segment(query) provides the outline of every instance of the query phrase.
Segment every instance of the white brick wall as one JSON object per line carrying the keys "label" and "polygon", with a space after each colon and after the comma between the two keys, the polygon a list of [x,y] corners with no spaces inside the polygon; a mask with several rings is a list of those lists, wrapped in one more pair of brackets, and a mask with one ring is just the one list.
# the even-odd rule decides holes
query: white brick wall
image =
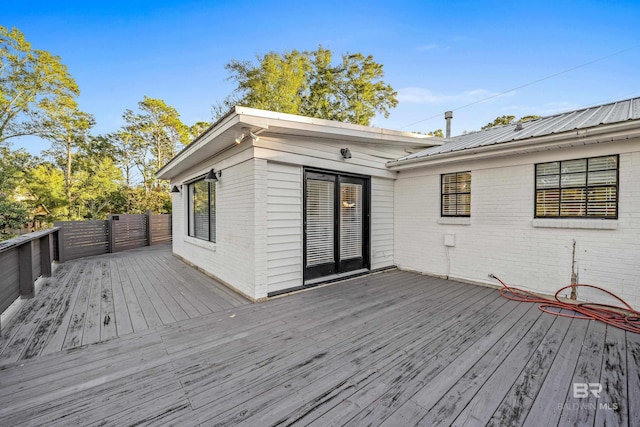
{"label": "white brick wall", "polygon": [[[558,150],[529,155],[463,163],[446,167],[423,168],[401,172],[395,186],[395,263],[402,268],[477,282],[494,283],[487,275],[493,273],[512,285],[552,295],[559,288],[570,284],[573,239],[575,240],[579,282],[600,286],[619,295],[637,309],[640,305],[640,143],[635,141],[622,144],[607,144],[568,150]],[[617,227],[611,229],[533,227],[534,197],[534,164],[540,162],[604,155],[620,153],[619,219],[613,222],[598,220],[562,221],[575,226],[605,225]],[[447,224],[440,217],[440,174],[468,170],[472,172],[471,218],[468,225]],[[592,291],[579,290],[579,298],[593,300],[597,298]],[[444,246],[444,235],[455,235],[455,247]]]}
{"label": "white brick wall", "polygon": [[174,196],[174,207],[173,216],[174,220],[173,249],[175,253],[234,287],[251,298],[261,298],[265,290],[258,270],[262,265],[262,260],[256,258],[256,244],[261,245],[261,233],[257,232],[255,211],[256,203],[255,180],[261,174],[255,171],[261,166],[256,166],[255,160],[249,160],[224,169],[216,190],[216,223],[217,243],[210,243],[186,236],[187,219],[185,218],[187,198],[185,185],[180,196]]}

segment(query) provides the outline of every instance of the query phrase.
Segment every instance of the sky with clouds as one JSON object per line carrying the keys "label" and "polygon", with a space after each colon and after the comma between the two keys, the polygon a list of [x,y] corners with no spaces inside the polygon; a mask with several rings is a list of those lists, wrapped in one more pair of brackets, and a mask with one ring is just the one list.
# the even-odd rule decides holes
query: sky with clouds
{"label": "sky with clouds", "polygon": [[[96,116],[95,134],[118,130],[124,109],[133,109],[144,96],[162,99],[179,111],[184,122],[190,125],[200,120],[211,120],[211,105],[223,99],[234,88],[224,67],[231,59],[250,60],[269,51],[314,50],[320,45],[333,51],[337,57],[347,52],[369,54],[385,68],[385,81],[398,91],[399,104],[387,118],[375,117],[373,126],[402,130],[426,132],[444,127],[444,111],[453,110],[452,134],[476,130],[504,113],[519,117],[532,114],[544,115],[640,96],[640,4],[637,0],[607,1],[551,1],[515,2],[493,1],[328,1],[316,2],[292,1],[74,1],[33,1],[3,3],[0,25],[19,28],[34,47],[60,56],[81,88],[80,108]],[[23,146],[36,155],[50,144],[27,137],[13,142],[13,149]]]}

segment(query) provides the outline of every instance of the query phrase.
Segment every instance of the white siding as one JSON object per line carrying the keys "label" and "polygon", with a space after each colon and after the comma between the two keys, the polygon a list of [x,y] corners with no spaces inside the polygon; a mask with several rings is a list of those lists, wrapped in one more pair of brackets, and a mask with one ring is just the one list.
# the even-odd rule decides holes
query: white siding
{"label": "white siding", "polygon": [[[637,308],[640,304],[640,212],[640,144],[636,141],[617,145],[608,144],[483,161],[468,162],[452,166],[425,168],[401,172],[396,182],[395,255],[396,264],[402,268],[477,282],[498,284],[486,277],[491,272],[510,284],[552,295],[558,288],[571,284],[572,241],[576,241],[576,257],[579,282],[601,286],[615,293]],[[560,228],[540,227],[540,221],[533,221],[534,203],[534,163],[611,154],[620,153],[619,198],[619,219],[615,221],[605,220],[544,220],[543,224],[565,226]],[[440,174],[469,170],[472,174],[471,217],[467,225],[445,223],[440,217]],[[579,290],[579,298],[592,300],[595,296],[589,291]],[[444,246],[445,236],[455,236],[455,247]],[[577,228],[582,227],[615,227],[615,229]]]}
{"label": "white siding", "polygon": [[389,179],[375,178],[371,178],[371,269],[377,269],[394,265],[394,181]]}
{"label": "white siding", "polygon": [[266,211],[267,225],[267,284],[269,292],[300,286],[303,282],[302,259],[303,246],[302,219],[303,212],[302,205],[302,167],[273,162],[267,162],[267,195],[268,199]]}

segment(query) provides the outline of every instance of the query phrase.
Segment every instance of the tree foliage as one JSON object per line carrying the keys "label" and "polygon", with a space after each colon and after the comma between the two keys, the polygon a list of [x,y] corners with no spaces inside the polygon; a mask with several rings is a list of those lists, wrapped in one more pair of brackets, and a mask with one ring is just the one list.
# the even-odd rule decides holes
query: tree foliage
{"label": "tree foliage", "polygon": [[340,63],[336,65],[332,64],[333,55],[331,51],[320,46],[317,50],[309,52],[292,51],[283,53],[271,52],[257,58],[257,64],[247,61],[232,60],[225,66],[230,74],[229,79],[236,82],[237,88],[220,104],[214,105],[213,112],[218,117],[224,114],[232,107],[237,104],[250,107],[365,125],[369,125],[372,118],[377,114],[389,115],[389,110],[397,105],[397,92],[382,80],[384,74],[382,65],[375,62],[371,55],[365,56],[360,53],[342,55]]}
{"label": "tree foliage", "polygon": [[24,179],[25,173],[32,164],[33,160],[29,154],[23,150],[12,151],[9,147],[4,146],[0,146],[0,240],[2,240],[13,237],[13,230],[22,228],[22,225],[28,221],[30,217],[28,205],[22,199],[17,191]]}
{"label": "tree foliage", "polygon": [[138,103],[139,112],[128,110],[122,115],[126,124],[121,131],[128,142],[129,148],[133,156],[133,161],[142,177],[146,189],[150,192],[152,187],[158,183],[155,178],[155,173],[165,164],[174,157],[178,149],[187,144],[190,139],[190,128],[180,121],[180,116],[176,109],[168,105],[163,100],[146,97]]}
{"label": "tree foliage", "polygon": [[[497,117],[494,121],[489,123],[480,129],[485,130],[493,127],[507,125],[513,123],[516,117],[512,115],[504,115]],[[524,116],[517,120],[519,122],[525,122],[533,120],[540,118],[540,116],[534,115],[528,115]]]}
{"label": "tree foliage", "polygon": [[69,97],[58,99],[54,102],[48,101],[43,103],[42,108],[43,113],[42,130],[42,137],[52,142],[52,149],[49,153],[56,159],[58,164],[64,172],[65,182],[65,192],[69,209],[67,216],[70,220],[73,216],[71,209],[73,205],[72,194],[73,181],[72,170],[74,155],[78,148],[85,147],[90,137],[89,132],[95,121],[92,115],[79,110],[76,100]]}
{"label": "tree foliage", "polygon": [[27,135],[42,135],[44,122],[43,110],[48,105],[58,105],[62,99],[71,98],[79,94],[78,86],[59,57],[42,50],[33,49],[22,33],[16,27],[10,30],[0,25],[0,144],[5,143],[11,138]]}
{"label": "tree foliage", "polygon": [[189,127],[189,140],[192,141],[194,140],[207,130],[211,125],[211,122],[199,121]]}

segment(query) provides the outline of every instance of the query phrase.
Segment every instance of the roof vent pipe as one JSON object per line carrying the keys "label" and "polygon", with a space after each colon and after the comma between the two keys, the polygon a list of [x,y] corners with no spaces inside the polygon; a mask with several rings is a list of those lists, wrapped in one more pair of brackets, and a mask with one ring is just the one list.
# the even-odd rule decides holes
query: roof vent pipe
{"label": "roof vent pipe", "polygon": [[446,135],[445,133],[446,138],[450,138],[451,136],[451,120],[453,116],[453,112],[451,111],[446,111],[444,114],[444,115],[446,122]]}

